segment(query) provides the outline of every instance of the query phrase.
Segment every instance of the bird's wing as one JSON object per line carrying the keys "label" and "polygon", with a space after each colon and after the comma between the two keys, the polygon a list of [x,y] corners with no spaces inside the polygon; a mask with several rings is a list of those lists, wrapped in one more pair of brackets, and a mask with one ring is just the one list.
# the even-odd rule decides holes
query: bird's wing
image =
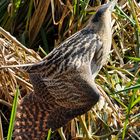
{"label": "bird's wing", "polygon": [[84,72],[70,71],[60,76],[57,76],[53,79],[47,79],[43,78],[42,81],[47,88],[48,91],[50,95],[54,98],[56,103],[61,105],[62,106],[66,107],[68,105],[69,105],[68,107],[75,106],[75,108],[77,104],[77,107],[84,105],[87,101],[89,101],[90,96],[92,96],[90,92],[88,91],[89,89],[92,93],[93,92],[94,80],[91,79],[91,76],[89,72],[88,67]]}
{"label": "bird's wing", "polygon": [[51,128],[53,129],[51,130],[55,130],[64,125],[73,118],[86,112],[98,101],[99,97],[99,93],[95,85],[92,80],[88,81],[86,78],[82,78],[81,76],[76,75],[73,77],[68,77],[62,76],[62,79],[46,81],[44,79],[44,85],[45,83],[47,89],[45,92],[44,88],[40,90],[40,94],[31,93],[31,94],[25,96],[19,106],[17,111],[17,115],[16,119],[14,137],[15,135],[15,140],[32,140],[43,139],[47,133],[48,129]]}
{"label": "bird's wing", "polygon": [[81,63],[93,58],[96,48],[101,46],[102,45],[100,39],[100,38],[96,33],[95,35],[94,30],[88,29],[84,29],[76,33],[64,41],[61,45],[56,48],[51,52],[40,62],[36,64],[31,66],[23,67],[28,73],[37,73],[42,74],[46,73],[46,75],[50,75],[58,71],[61,72],[65,70],[72,62],[72,65],[75,61],[75,66],[77,61],[78,64],[80,60]]}
{"label": "bird's wing", "polygon": [[[44,87],[37,91],[35,88],[36,95],[38,95],[41,99],[42,101],[47,103],[48,105],[52,106],[51,108],[52,110],[49,116],[49,118],[51,121],[55,121],[56,119],[55,127],[51,125],[51,123],[48,125],[52,128],[58,128],[59,124],[57,127],[57,121],[62,123],[61,124],[60,127],[63,123],[63,121],[66,122],[71,119],[86,112],[87,111],[98,101],[99,97],[99,92],[94,82],[89,74],[90,73],[83,73],[71,71],[64,75],[64,74],[58,77],[56,77],[53,79],[42,79],[42,84],[44,84]],[[63,115],[67,112],[68,114],[70,115],[68,116]],[[58,114],[57,116],[55,113],[56,111]],[[40,84],[35,86],[39,86],[40,88]],[[60,109],[60,114],[59,112],[59,108],[62,108]],[[69,113],[72,111],[73,113],[70,114]],[[64,120],[61,120],[61,116],[63,119]],[[62,110],[63,107],[64,113]],[[53,117],[54,115],[55,117],[55,118]],[[73,111],[76,110],[78,111]]]}
{"label": "bird's wing", "polygon": [[[52,103],[60,104],[65,107],[68,105],[69,105],[68,107],[77,105],[77,107],[80,106],[84,105],[85,103],[90,101],[89,98],[93,99],[89,96],[92,96],[92,91],[94,94],[94,88],[92,87],[96,84],[92,83],[94,82],[91,77],[88,66],[84,66],[87,67],[81,71],[73,70],[61,75],[57,75],[54,77],[50,79],[45,77],[41,78],[37,76],[39,75],[33,75],[33,78],[31,79],[34,89],[35,94],[43,101],[49,104],[54,104]],[[76,103],[79,101],[79,104]],[[89,89],[90,91],[90,92],[88,91]]]}

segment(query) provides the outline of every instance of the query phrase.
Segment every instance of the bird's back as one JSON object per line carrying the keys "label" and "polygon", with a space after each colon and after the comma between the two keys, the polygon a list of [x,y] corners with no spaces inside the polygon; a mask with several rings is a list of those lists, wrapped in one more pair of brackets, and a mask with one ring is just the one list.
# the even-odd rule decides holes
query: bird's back
{"label": "bird's back", "polygon": [[[47,77],[52,77],[52,76],[57,74],[61,74],[73,69],[77,70],[84,65],[87,64],[90,66],[92,61],[95,59],[96,59],[94,54],[96,53],[97,48],[101,48],[102,47],[102,43],[100,39],[99,35],[94,32],[94,29],[86,28],[85,28],[80,31],[76,33],[63,42],[61,45],[56,48],[46,57],[40,62],[30,67],[24,67],[24,68],[29,74],[32,73],[42,75],[42,77],[46,76]],[[92,69],[91,66],[90,69]]]}

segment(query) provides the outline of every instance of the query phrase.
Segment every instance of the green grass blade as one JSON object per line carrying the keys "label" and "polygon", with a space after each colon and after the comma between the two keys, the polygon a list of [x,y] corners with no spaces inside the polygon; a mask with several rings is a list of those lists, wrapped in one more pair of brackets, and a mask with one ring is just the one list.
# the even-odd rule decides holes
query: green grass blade
{"label": "green grass blade", "polygon": [[118,6],[116,4],[116,7],[123,15],[127,20],[128,18],[128,21],[130,21],[130,22],[134,27],[135,25],[136,24],[134,20],[130,18],[127,14],[124,13],[122,9]]}
{"label": "green grass blade", "polygon": [[126,119],[124,124],[122,136],[122,140],[126,139],[125,138],[127,126],[129,121],[128,120],[128,116],[126,116]]}
{"label": "green grass blade", "polygon": [[3,136],[3,129],[2,125],[1,114],[0,115],[0,139],[3,140],[4,139]]}
{"label": "green grass blade", "polygon": [[116,91],[114,94],[126,91],[133,89],[137,89],[140,88],[140,84],[137,84],[137,85],[129,87],[119,91]]}
{"label": "green grass blade", "polygon": [[12,138],[12,134],[14,126],[15,117],[16,115],[17,105],[18,101],[17,103],[18,99],[19,92],[20,92],[18,87],[17,86],[14,99],[12,109],[10,120],[10,125],[9,126],[8,133],[7,140],[11,140]]}
{"label": "green grass blade", "polygon": [[131,60],[136,62],[140,62],[140,58],[138,57],[131,57],[127,56],[129,57],[125,57]]}
{"label": "green grass blade", "polygon": [[135,99],[136,90],[134,90],[134,92],[130,99],[130,103],[128,104],[127,111],[126,118],[123,129],[122,140],[125,140],[126,133],[127,129],[127,127],[129,124],[129,118],[132,107],[133,104]]}
{"label": "green grass blade", "polygon": [[134,106],[138,103],[140,103],[140,95],[132,104],[131,106],[133,107]]}
{"label": "green grass blade", "polygon": [[49,129],[48,133],[47,140],[50,140],[51,136],[51,129]]}

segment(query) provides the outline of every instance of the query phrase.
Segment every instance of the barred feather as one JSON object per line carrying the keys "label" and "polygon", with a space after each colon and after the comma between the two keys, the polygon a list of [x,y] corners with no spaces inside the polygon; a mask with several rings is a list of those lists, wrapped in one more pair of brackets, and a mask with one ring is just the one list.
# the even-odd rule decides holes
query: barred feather
{"label": "barred feather", "polygon": [[106,62],[111,46],[111,15],[110,6],[114,5],[114,3],[108,3],[110,4],[103,5],[91,19],[88,25],[83,29],[73,35],[63,42],[60,46],[56,48],[45,58],[40,62],[31,66],[23,67],[29,74],[31,83],[33,84],[34,89],[34,93],[29,93],[31,94],[25,96],[19,106],[17,111],[17,115],[15,125],[15,131],[14,136],[16,140],[31,140],[44,139],[45,136],[49,128],[55,130],[65,125],[69,121],[75,117],[83,114],[89,110],[92,106],[96,104],[99,99],[100,94],[98,90],[94,81],[95,78],[101,68]]}

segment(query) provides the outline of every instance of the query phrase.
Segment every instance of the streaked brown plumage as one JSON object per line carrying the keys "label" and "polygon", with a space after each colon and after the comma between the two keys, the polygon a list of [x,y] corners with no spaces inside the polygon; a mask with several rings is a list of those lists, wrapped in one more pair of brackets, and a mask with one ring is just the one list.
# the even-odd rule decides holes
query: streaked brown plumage
{"label": "streaked brown plumage", "polygon": [[44,138],[49,128],[55,130],[64,125],[69,121],[75,117],[83,114],[89,110],[96,104],[99,99],[99,92],[94,81],[95,78],[101,68],[105,63],[111,47],[111,41],[112,37],[111,32],[111,11],[110,9],[114,7],[114,2],[103,5],[91,19],[88,25],[83,29],[71,36],[58,47],[53,50],[47,57],[37,64],[27,67],[23,67],[29,74],[31,82],[34,88],[34,92],[29,94],[24,97],[18,108],[17,113],[14,136],[16,140],[39,140]]}

